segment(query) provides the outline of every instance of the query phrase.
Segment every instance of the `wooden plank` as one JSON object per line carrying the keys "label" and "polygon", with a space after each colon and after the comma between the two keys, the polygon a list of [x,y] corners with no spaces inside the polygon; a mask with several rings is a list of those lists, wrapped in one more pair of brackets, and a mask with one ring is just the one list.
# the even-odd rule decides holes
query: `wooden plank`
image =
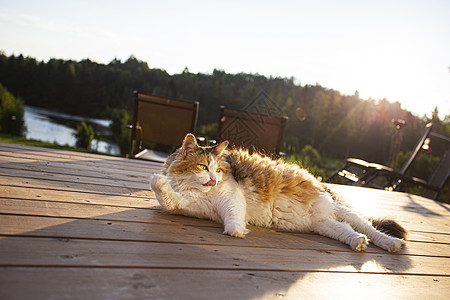
{"label": "wooden plank", "polygon": [[[139,222],[154,222],[163,223],[165,222],[173,224],[174,220],[183,224],[193,224],[199,226],[207,226],[204,224],[210,224],[209,226],[221,227],[222,225],[200,220],[173,215],[161,214],[157,212],[157,220],[154,219],[155,212],[150,212],[146,210],[135,210],[118,214],[116,213],[123,211],[116,207],[122,207],[126,209],[135,208],[151,208],[156,209],[158,204],[150,191],[147,196],[152,198],[144,198],[137,197],[133,198],[111,195],[96,194],[62,191],[58,190],[54,191],[42,189],[24,188],[4,186],[0,187],[0,193],[6,197],[12,198],[9,202],[5,200],[0,212],[5,213],[26,214],[44,216],[58,216],[78,218],[85,218],[104,215],[115,216],[107,220],[117,220]],[[447,235],[434,235],[431,233],[413,232],[410,235],[410,240],[422,242],[436,242],[443,241],[442,237],[447,237]],[[30,199],[19,199],[14,201],[13,197],[17,198],[26,194]],[[42,203],[33,204],[30,200],[42,201]],[[450,243],[450,237],[443,240]],[[52,201],[58,203],[44,203],[47,201]],[[109,209],[110,205],[114,209]],[[20,200],[24,202],[16,202]],[[256,227],[252,227],[254,231]]]}
{"label": "wooden plank", "polygon": [[[46,190],[41,187],[37,189],[35,188],[0,185],[0,195],[8,198],[45,200],[52,201],[65,201],[75,203],[87,203],[109,205],[124,205],[130,207],[142,206],[142,199],[136,198],[134,202],[129,202],[132,201],[129,197],[118,197],[120,196],[112,197],[110,196],[84,193],[70,192],[63,192],[59,190]],[[406,215],[402,218],[409,221],[414,215],[408,212],[406,212],[401,208],[389,209],[392,213],[395,209],[396,214],[398,210],[403,213],[399,216]],[[152,198],[151,205],[158,205],[157,201],[154,201],[155,197],[151,191],[148,191],[142,195]],[[374,215],[380,215],[383,209],[378,207],[372,211]],[[445,221],[447,219],[441,220],[435,216],[431,219],[435,222]],[[144,203],[147,208],[149,203]],[[121,204],[122,202],[128,204]]]}
{"label": "wooden plank", "polygon": [[[52,202],[44,206],[49,209],[40,211],[33,206],[29,208],[25,205],[20,205],[10,206],[5,205],[0,208],[2,213],[6,214],[29,215],[32,217],[64,217],[63,223],[68,219],[77,220],[77,218],[84,219],[111,221],[137,222],[145,223],[168,224],[182,226],[213,227],[222,228],[221,224],[215,223],[210,221],[163,213],[162,211],[141,210],[137,209],[129,210],[116,210],[108,211],[108,206],[97,208],[88,206],[84,209],[80,211],[76,206],[68,206],[55,212],[56,206]],[[441,255],[447,251],[450,243],[450,236],[446,234],[426,232],[411,231],[409,239],[408,248],[405,253],[419,254],[424,253],[435,255]],[[307,247],[317,249],[319,246],[314,243],[309,243],[315,239],[309,234],[300,234],[305,240],[299,240],[287,237],[288,241],[284,241],[286,232],[278,231],[282,236],[275,235],[271,237],[285,247]],[[250,236],[254,236],[256,231],[265,231],[276,232],[275,230],[257,227],[253,226],[249,226],[252,232]],[[333,245],[326,242],[327,238],[318,237],[318,241],[323,245],[327,245],[328,249],[335,249]],[[33,227],[22,228],[20,225],[16,232],[27,231],[34,231]],[[43,219],[35,222],[40,225],[49,223],[49,219]],[[192,239],[182,240],[185,241],[199,241],[197,236]],[[383,251],[375,247],[374,249],[369,248],[368,251]],[[19,224],[9,224],[11,229],[15,228]],[[214,240],[216,233],[213,233],[209,240]],[[338,250],[342,247],[341,243],[335,241],[335,244],[339,245]],[[180,237],[187,237],[184,231]],[[22,223],[19,219],[11,222]],[[52,226],[54,222],[50,222],[47,226]],[[5,234],[10,234],[10,232],[1,232]],[[87,227],[87,232],[92,232]],[[434,242],[434,246],[429,245]],[[85,211],[92,212],[87,214]],[[37,204],[38,207],[43,204]],[[171,234],[166,232],[165,235]],[[262,242],[259,238],[257,241]]]}
{"label": "wooden plank", "polygon": [[[97,216],[90,219],[60,218],[14,215],[2,215],[0,219],[0,234],[37,237],[75,238],[111,240],[154,242],[164,242],[218,245],[227,245],[239,247],[261,247],[281,249],[313,249],[327,251],[344,251],[351,252],[349,247],[335,240],[320,236],[315,234],[278,232],[263,228],[250,226],[251,231],[245,239],[236,239],[222,234],[223,228],[220,224],[198,219],[168,215],[162,220],[150,215],[147,222],[139,222],[132,219],[124,221],[118,219],[118,214]],[[433,245],[427,242],[415,241],[408,242],[406,249],[399,252],[404,254],[446,256],[450,253],[450,242],[447,235],[435,235]],[[385,254],[387,252],[371,244],[365,252]],[[449,243],[439,241],[448,239]],[[154,222],[150,222],[153,218]]]}
{"label": "wooden plank", "polygon": [[86,184],[92,184],[106,186],[129,188],[133,189],[144,190],[149,190],[149,184],[144,182],[140,182],[130,181],[115,179],[108,179],[96,177],[86,177],[82,175],[77,176],[61,174],[54,174],[45,172],[10,169],[0,168],[0,175],[20,177],[21,178],[25,178],[42,179],[63,182],[72,182]]}
{"label": "wooden plank", "polygon": [[443,276],[421,276],[362,274],[349,274],[314,272],[289,272],[206,270],[195,270],[179,269],[175,270],[159,269],[131,268],[124,269],[120,268],[48,268],[0,268],[1,299],[17,300],[54,299],[72,298],[80,299],[198,299],[347,299],[349,293],[358,293],[368,299],[385,299],[387,295],[393,299],[444,299],[450,292],[450,278]]}
{"label": "wooden plank", "polygon": [[83,164],[78,162],[42,161],[34,161],[30,162],[29,160],[18,158],[0,156],[0,164],[1,168],[18,169],[22,170],[45,171],[51,173],[72,174],[77,175],[82,174],[86,176],[96,177],[115,178],[113,179],[125,178],[125,180],[146,181],[148,182],[149,174],[159,173],[160,167],[148,168],[142,168],[139,170],[115,169],[107,168],[98,164]]}
{"label": "wooden plank", "polygon": [[[357,207],[363,205],[363,208],[367,206],[367,203],[375,203],[378,205],[384,205],[385,209],[391,209],[393,201],[397,203],[401,200],[407,199],[408,203],[404,203],[404,209],[424,214],[438,215],[443,214],[450,217],[450,206],[443,204],[437,205],[436,202],[430,201],[423,201],[420,204],[416,203],[414,197],[418,199],[424,199],[419,197],[398,193],[379,191],[370,189],[370,192],[365,189],[359,189],[357,195],[359,196],[354,196],[356,189],[353,189],[351,193],[345,191],[350,191],[345,187],[338,187],[337,189],[343,190],[346,199]],[[132,172],[129,175],[137,181],[147,183],[149,174],[153,172],[157,172],[158,168],[151,170],[145,170],[149,173],[142,172],[142,167],[140,171]],[[45,166],[33,166],[32,168],[39,171],[46,170],[52,170],[57,173],[58,168],[53,169]],[[377,201],[371,201],[356,199],[357,198],[368,198],[365,196],[371,194],[374,199],[373,195],[378,194],[375,198],[377,198]],[[102,171],[99,173],[92,173],[96,176],[104,177],[106,172]],[[29,166],[24,164],[24,167],[20,167],[20,169],[24,169]],[[435,212],[432,210],[437,208],[441,212]],[[120,177],[125,181],[131,179]],[[98,165],[93,169],[99,169]],[[93,166],[86,166],[90,169]],[[431,204],[433,208],[428,208]],[[81,175],[90,175],[88,173]],[[68,168],[63,168],[61,169],[65,170]],[[337,186],[333,186],[335,190]],[[424,211],[424,207],[428,209]],[[5,166],[10,167],[10,164]],[[396,194],[401,195],[401,196],[394,195]],[[76,163],[82,163],[81,161]]]}
{"label": "wooden plank", "polygon": [[[129,197],[126,201],[127,205],[113,202],[115,196],[106,195],[71,193],[64,194],[60,191],[46,191],[41,189],[27,190],[27,198],[19,199],[25,191],[20,192],[21,188],[17,188],[18,193],[12,193],[13,187],[0,187],[0,191],[4,195],[10,197],[2,197],[3,208],[0,208],[0,212],[5,213],[26,214],[48,216],[58,216],[84,218],[97,215],[104,215],[116,213],[131,208],[155,208],[159,204],[154,198],[151,192],[147,193],[152,199],[135,198],[137,199],[131,203]],[[147,219],[149,212],[140,213],[138,209],[132,218],[136,221]],[[437,220],[430,220],[427,225],[436,232],[436,228],[443,227]],[[50,194],[50,203],[45,203]],[[51,208],[53,214],[46,211]],[[132,217],[127,215],[121,219]],[[126,197],[119,197],[120,201]],[[419,224],[421,228],[425,228]],[[122,209],[117,208],[122,206]]]}
{"label": "wooden plank", "polygon": [[105,159],[116,160],[120,160],[125,158],[109,155],[95,154],[91,153],[79,152],[67,150],[61,150],[50,148],[41,147],[24,145],[0,142],[0,151],[8,152],[23,153],[41,152],[44,155],[51,155],[63,157],[63,156],[70,157],[84,157],[94,159],[100,157],[104,157]]}
{"label": "wooden plank", "polygon": [[14,161],[24,163],[35,163],[39,162],[41,163],[45,162],[50,163],[63,163],[67,164],[78,165],[81,167],[86,166],[104,168],[109,168],[115,171],[131,171],[138,172],[144,169],[148,169],[161,170],[161,163],[156,163],[143,160],[128,159],[122,158],[115,160],[107,159],[110,157],[98,156],[95,159],[93,158],[86,159],[86,157],[70,157],[41,155],[41,152],[21,153],[0,151],[0,160],[7,162],[11,162]]}
{"label": "wooden plank", "polygon": [[11,199],[7,199],[0,197],[0,214],[54,217],[77,219],[105,220],[112,221],[135,222],[148,223],[167,224],[171,225],[177,222],[180,226],[189,225],[217,227],[223,227],[221,225],[210,221],[176,215],[171,215],[160,209],[156,206],[138,207],[137,208],[121,206],[107,205],[96,205],[81,203],[55,202]]}
{"label": "wooden plank", "polygon": [[[59,161],[63,160],[70,161],[80,161],[106,163],[105,165],[114,166],[117,168],[142,168],[142,166],[153,167],[161,166],[160,162],[153,162],[144,160],[130,159],[105,155],[94,154],[78,152],[64,151],[45,148],[33,147],[27,147],[23,149],[19,149],[16,147],[5,147],[0,144],[0,155],[5,156],[10,156],[28,158],[38,160],[48,160]],[[18,147],[22,145],[14,145]]]}
{"label": "wooden plank", "polygon": [[3,185],[0,184],[0,197],[4,198],[29,200],[44,201],[70,203],[88,203],[94,205],[116,206],[130,208],[147,208],[159,205],[159,204],[156,200],[153,192],[149,191],[142,193],[138,196],[134,195],[130,195],[126,196],[109,193],[97,193],[62,190],[54,190],[43,187],[27,187]]}
{"label": "wooden plank", "polygon": [[450,217],[450,205],[421,197],[399,192],[392,192],[369,188],[358,188],[350,186],[330,184],[326,184],[331,188],[336,191],[349,203],[356,209],[365,213],[377,208],[384,208],[388,211],[393,208],[400,208],[404,210],[427,216],[439,216]]}
{"label": "wooden plank", "polygon": [[[76,181],[80,183],[88,183],[92,182],[92,179],[82,176],[72,177],[68,175],[59,175],[44,173],[38,173],[29,171],[5,170],[17,176],[25,174],[31,177],[35,174],[40,174],[38,175],[34,175],[40,179],[44,178],[48,180],[65,182],[70,181]],[[430,231],[438,231],[450,233],[450,218],[435,214],[440,217],[439,219],[433,218],[429,218],[425,224],[419,224],[421,230]],[[128,189],[133,188],[140,190],[147,190],[149,186],[145,183],[128,182],[124,180],[111,180],[100,178],[96,180],[96,184],[108,186],[106,189],[96,189],[99,190],[106,190],[112,186],[116,188],[121,186]],[[390,216],[404,224],[404,226],[410,230],[418,230],[417,224],[410,221],[415,219],[413,215],[408,214],[408,211],[403,211],[400,213],[392,210],[389,215]],[[0,169],[0,173],[4,173],[5,169]]]}
{"label": "wooden plank", "polygon": [[17,187],[46,188],[50,190],[67,191],[78,192],[93,193],[109,195],[113,195],[134,196],[139,197],[141,196],[146,197],[149,192],[148,189],[126,187],[120,186],[106,185],[98,184],[94,181],[90,183],[83,183],[64,180],[59,180],[52,178],[39,178],[39,176],[34,176],[34,178],[6,175],[0,175],[0,183],[5,186]]}
{"label": "wooden plank", "polygon": [[[370,194],[369,192],[364,195],[365,196],[371,194],[378,193],[382,196],[377,196],[377,203],[382,202],[380,203],[387,204],[392,203],[392,199],[390,199],[383,201],[387,197],[389,197],[389,195],[396,194],[402,194],[400,193],[395,193],[376,190],[374,190],[370,189]],[[413,202],[409,201],[408,206],[411,210],[422,208],[422,206],[418,205]],[[349,186],[343,186],[329,185],[331,186],[336,190],[348,190]],[[355,193],[353,192],[351,193],[345,194],[346,198],[355,199],[357,196],[352,197],[351,195]],[[447,215],[448,215],[450,210],[450,206],[445,206],[444,204]],[[362,201],[352,201],[358,204],[364,202]],[[399,198],[407,198],[405,197],[398,197],[395,199],[398,203]],[[99,155],[93,156],[97,158],[100,157],[104,157]],[[368,190],[366,189],[358,189],[361,191]],[[356,190],[352,187],[350,187],[353,191]],[[127,163],[131,161],[129,160],[125,160]],[[82,161],[78,161],[77,163],[83,163]],[[430,201],[427,203],[435,203],[431,201]],[[142,170],[142,166],[140,166],[141,171]],[[63,153],[65,152],[63,151],[59,151]],[[107,158],[109,158],[108,156],[104,156]],[[366,197],[360,197],[363,198],[368,198]],[[445,208],[440,207],[443,209]],[[363,201],[366,202],[368,201]]]}
{"label": "wooden plank", "polygon": [[[45,215],[39,208],[42,207],[47,208],[51,205],[54,209],[53,210],[59,209],[62,213],[62,216],[87,217],[79,214],[78,211],[84,211],[89,212],[89,216],[96,215],[113,213],[114,212],[109,212],[103,207],[96,207],[84,206],[87,200],[85,195],[75,195],[74,199],[70,198],[70,194],[65,195],[60,191],[55,191],[52,193],[46,192],[47,196],[51,193],[53,202],[67,202],[67,204],[61,203],[39,204],[38,202],[34,207],[34,204],[26,202],[27,198],[22,198],[22,199],[26,205],[12,204],[8,205],[6,201],[4,206],[10,209],[8,210],[2,210],[3,213],[18,213],[20,206],[22,209],[22,213],[29,214],[34,211],[34,214]],[[428,218],[425,224],[416,221],[415,216],[406,211],[402,213],[393,213],[395,219],[397,220],[410,230],[417,230],[419,229],[423,231],[447,233],[449,232],[448,222],[450,218]],[[14,189],[0,186],[0,191],[5,190],[5,192],[2,192],[5,196],[10,195],[12,202],[14,197],[23,197],[19,188],[16,194],[11,194]],[[40,190],[34,197],[33,192],[34,190],[30,190],[25,192],[27,193],[29,200],[34,200],[37,198],[42,201],[43,200]],[[110,198],[96,195],[95,198],[102,198],[102,205],[114,205],[114,203],[108,202]],[[148,199],[147,207],[159,205],[154,199],[153,194],[149,192],[147,195],[151,195],[152,200]],[[75,215],[63,215],[73,211],[78,213]],[[66,205],[73,208],[69,211],[66,207]],[[75,203],[81,203],[77,206]]]}
{"label": "wooden plank", "polygon": [[342,243],[313,234],[296,234],[251,227],[252,231],[244,240],[222,235],[222,226],[209,221],[165,214],[157,208],[153,193],[149,190],[146,172],[158,169],[160,165],[112,157],[18,146],[4,146],[0,143],[0,286],[0,298],[10,299],[45,298],[120,298],[193,298],[197,299],[226,298],[279,298],[325,298],[348,297],[348,290],[362,292],[366,295],[381,297],[442,297],[449,294],[450,206],[407,194],[350,187],[337,187],[348,201],[359,206],[366,215],[375,216],[386,211],[411,229],[411,240],[400,254],[392,254],[371,245],[366,253],[355,253]]}
{"label": "wooden plank", "polygon": [[[26,179],[17,177],[5,176],[0,176],[0,180],[2,183],[14,185],[14,187],[18,186],[22,186],[25,188],[42,187],[43,185],[58,191],[75,191],[108,193],[107,195],[119,194],[126,195],[144,196],[145,198],[154,196],[149,190],[133,189],[128,187],[108,186],[93,184],[82,184],[64,181],[65,182],[53,181],[51,179],[37,180],[29,178]],[[449,227],[447,226],[449,218],[444,218],[440,220],[431,222],[426,221],[426,225],[421,223],[417,225],[414,220],[417,220],[417,215],[413,214],[411,215],[407,214],[403,216],[393,216],[393,213],[390,213],[390,216],[395,218],[402,223],[410,230],[424,230],[424,226],[429,227],[425,230],[432,232],[438,229],[430,223],[438,222],[443,224],[440,229],[447,233]],[[370,209],[373,215],[378,216],[382,214],[376,214],[377,210]],[[368,212],[366,215],[370,215]],[[412,225],[408,224],[412,222]]]}
{"label": "wooden plank", "polygon": [[[156,268],[160,267],[169,268],[228,269],[256,270],[314,271],[331,271],[356,273],[383,273],[433,275],[450,275],[450,265],[446,264],[448,257],[413,256],[371,253],[339,252],[294,249],[250,248],[227,246],[192,244],[153,243],[70,239],[58,239],[7,237],[0,240],[0,266],[86,266],[137,267]],[[29,251],[31,244],[33,251]]]}
{"label": "wooden plank", "polygon": [[76,178],[81,177],[90,178],[88,179],[94,180],[101,179],[106,180],[120,181],[125,183],[128,182],[131,184],[136,183],[144,184],[148,185],[149,180],[152,175],[151,173],[147,173],[141,172],[141,174],[137,174],[133,175],[130,174],[110,173],[104,170],[103,171],[99,170],[83,170],[72,168],[68,166],[56,168],[56,167],[33,164],[22,164],[19,166],[15,166],[10,164],[6,165],[0,165],[0,170],[4,170],[1,172],[6,172],[14,174],[18,171],[25,171],[27,175],[32,172],[39,174],[45,173],[49,176],[55,176],[59,177],[61,174],[65,179],[68,176],[72,176]]}
{"label": "wooden plank", "polygon": [[[127,206],[110,204],[106,205],[87,203],[83,197],[74,202],[66,201],[46,201],[42,199],[37,200],[17,199],[11,199],[0,197],[0,213],[4,214],[23,215],[51,217],[60,217],[78,219],[86,219],[139,222],[150,223],[161,223],[172,224],[175,222],[180,222],[184,225],[188,224],[196,226],[204,226],[221,227],[223,225],[204,220],[169,214],[160,209],[155,200],[148,200],[147,206]],[[261,230],[265,231],[265,229],[251,226],[252,230]]]}

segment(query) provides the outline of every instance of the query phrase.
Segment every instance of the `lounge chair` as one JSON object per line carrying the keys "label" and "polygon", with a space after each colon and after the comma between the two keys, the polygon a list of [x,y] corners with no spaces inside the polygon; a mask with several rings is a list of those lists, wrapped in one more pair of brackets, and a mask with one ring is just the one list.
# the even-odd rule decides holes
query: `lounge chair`
{"label": "lounge chair", "polygon": [[381,169],[376,171],[372,176],[368,183],[378,177],[382,177],[386,178],[388,182],[395,183],[387,188],[394,190],[404,190],[406,186],[421,186],[423,189],[421,195],[424,197],[436,200],[449,178],[450,174],[450,143],[448,143],[447,149],[436,167],[430,177],[427,181],[416,177],[410,177],[396,171]]}
{"label": "lounge chair", "polygon": [[[344,166],[326,179],[326,182],[332,182],[335,177],[339,176],[347,180],[351,185],[360,186],[368,186],[377,187],[372,184],[375,175],[380,173],[378,172],[384,169],[387,173],[395,171],[391,168],[380,164],[372,163],[360,159],[352,158],[348,158]],[[425,128],[421,136],[417,142],[411,154],[398,173],[401,174],[405,174],[418,154],[423,144],[430,133],[432,128],[432,123],[428,123]],[[390,182],[386,185],[393,185],[393,182]]]}

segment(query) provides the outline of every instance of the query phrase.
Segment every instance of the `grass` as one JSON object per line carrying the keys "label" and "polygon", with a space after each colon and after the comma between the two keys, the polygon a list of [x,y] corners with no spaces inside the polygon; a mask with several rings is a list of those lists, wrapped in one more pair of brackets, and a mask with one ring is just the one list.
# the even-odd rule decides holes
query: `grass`
{"label": "grass", "polygon": [[0,133],[0,142],[7,143],[24,145],[48,148],[71,151],[87,153],[93,153],[105,155],[110,155],[103,153],[99,153],[96,151],[73,147],[66,145],[60,145],[56,143],[45,142],[31,139],[27,139],[24,137],[20,137],[2,133]]}

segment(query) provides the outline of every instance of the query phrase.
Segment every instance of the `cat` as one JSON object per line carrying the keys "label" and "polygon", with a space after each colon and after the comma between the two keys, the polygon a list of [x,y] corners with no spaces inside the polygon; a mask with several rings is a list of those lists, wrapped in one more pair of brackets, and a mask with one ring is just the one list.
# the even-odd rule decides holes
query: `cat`
{"label": "cat", "polygon": [[228,142],[226,141],[212,147],[202,147],[197,144],[195,136],[187,133],[180,148],[166,159],[160,174],[155,174],[150,181],[150,185],[160,205],[167,211],[188,216],[209,219],[224,224],[224,234],[243,239],[249,231],[246,227],[247,224],[298,232],[314,232],[327,237],[335,239],[349,245],[355,251],[364,251],[370,240],[376,245],[390,252],[397,252],[404,246],[407,232],[401,225],[392,220],[377,220],[367,219],[355,212],[338,196],[306,170],[295,164],[286,163],[281,159],[275,160],[260,154],[241,149],[227,149]]}

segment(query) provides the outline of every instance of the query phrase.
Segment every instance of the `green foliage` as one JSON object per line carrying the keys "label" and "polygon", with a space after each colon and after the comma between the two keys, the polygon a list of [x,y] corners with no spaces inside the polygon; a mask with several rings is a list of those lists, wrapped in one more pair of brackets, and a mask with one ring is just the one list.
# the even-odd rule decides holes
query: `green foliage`
{"label": "green foliage", "polygon": [[319,152],[310,145],[306,145],[301,151],[300,153],[300,157],[301,157],[304,159],[308,159],[309,162],[316,165],[320,163],[321,159]]}
{"label": "green foliage", "polygon": [[311,173],[320,179],[324,180],[333,173],[332,172],[341,166],[343,162],[339,160],[329,158],[322,155],[314,148],[310,145],[306,145],[299,153],[289,155],[283,158],[286,162],[296,163],[306,169]]}
{"label": "green foliage", "polygon": [[[73,151],[89,153],[93,152],[86,149],[76,148],[65,145],[60,145],[56,143],[45,142],[24,138],[26,137],[21,137],[13,135],[0,133],[0,142],[4,143],[8,143],[26,145],[30,146],[50,148],[55,149]],[[107,154],[102,154],[105,155],[109,155]]]}
{"label": "green foliage", "polygon": [[[428,180],[435,169],[441,158],[442,157],[435,156],[428,153],[420,152],[416,157],[407,172],[407,175],[411,177],[416,177],[428,181]],[[411,151],[399,153],[398,160],[395,167],[396,170],[399,170],[404,163],[410,157]],[[412,194],[421,195],[422,191],[422,187],[407,184],[402,190]],[[445,185],[443,190],[439,196],[437,200],[443,202],[449,202],[448,189],[448,185]]]}
{"label": "green foliage", "polygon": [[215,123],[206,124],[199,126],[198,130],[198,134],[203,137],[205,137],[206,140],[214,139],[216,136],[218,127],[218,123],[217,122],[213,122]]}
{"label": "green foliage", "polygon": [[[147,63],[132,56],[125,61],[115,59],[106,65],[84,60],[78,62],[53,59],[47,62],[39,62],[32,58],[12,55],[8,57],[0,53],[0,80],[14,95],[20,95],[26,104],[48,108],[71,114],[94,117],[115,118],[114,109],[106,110],[106,107],[125,110],[130,114],[133,103],[132,91],[137,90],[143,93],[186,99],[200,102],[197,131],[210,137],[214,132],[214,125],[218,120],[220,104],[232,108],[243,109],[249,105],[262,90],[268,94],[277,114],[289,116],[284,133],[283,151],[294,154],[307,145],[311,145],[323,156],[336,158],[357,157],[373,162],[384,163],[388,160],[391,139],[396,129],[390,120],[399,118],[406,121],[407,125],[403,130],[403,140],[400,150],[404,152],[412,149],[427,122],[432,120],[435,125],[432,131],[449,136],[450,132],[450,117],[440,120],[435,110],[431,119],[417,117],[402,109],[399,103],[392,103],[387,100],[361,99],[357,91],[352,95],[344,95],[335,90],[325,88],[319,85],[302,85],[292,78],[267,77],[256,74],[229,74],[222,70],[215,70],[210,74],[195,74],[186,69],[179,74],[170,75],[164,70],[150,68]],[[118,131],[115,135],[123,153],[126,153],[129,131]],[[444,146],[433,146],[433,153],[439,157],[444,150]],[[118,122],[118,127],[122,126],[124,122]]]}
{"label": "green foliage", "polygon": [[92,126],[88,125],[83,121],[80,125],[77,126],[77,129],[75,135],[77,141],[76,142],[76,146],[80,148],[86,149],[90,149],[91,143],[93,140],[95,135],[94,130]]}
{"label": "green foliage", "polygon": [[0,132],[1,132],[18,136],[23,136],[26,129],[24,123],[24,108],[22,100],[13,96],[1,83],[0,86]]}
{"label": "green foliage", "polygon": [[[424,152],[420,152],[416,157],[407,172],[408,175],[420,178],[426,180],[429,178],[439,162],[440,158]],[[403,164],[404,164],[411,154],[411,150],[407,152],[399,152],[398,159],[396,165],[394,169],[396,170],[400,170]]]}
{"label": "green foliage", "polygon": [[119,109],[115,108],[110,112],[111,118],[111,123],[110,127],[113,136],[113,140],[119,147],[121,155],[124,156],[128,153],[131,136],[131,130],[126,126],[131,124],[131,117],[129,113],[124,109]]}
{"label": "green foliage", "polygon": [[298,159],[300,166],[308,170],[317,177],[323,178],[327,176],[325,171],[321,166],[321,157],[318,151],[315,149],[310,145],[306,145],[300,152],[298,156]]}

